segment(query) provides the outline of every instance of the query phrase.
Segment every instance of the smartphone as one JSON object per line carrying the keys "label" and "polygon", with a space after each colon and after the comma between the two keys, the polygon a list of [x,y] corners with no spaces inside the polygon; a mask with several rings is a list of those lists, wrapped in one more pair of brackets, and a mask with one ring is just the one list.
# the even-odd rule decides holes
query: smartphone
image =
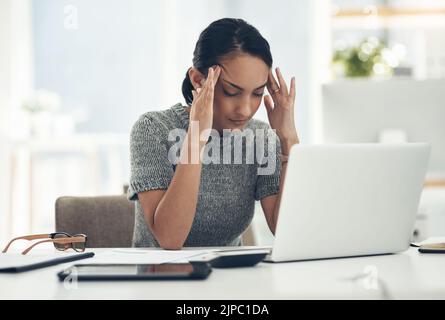
{"label": "smartphone", "polygon": [[69,267],[58,273],[59,280],[63,281],[66,279],[74,281],[91,280],[167,280],[199,280],[206,279],[212,271],[209,263],[197,262],[195,263],[176,263],[154,264],[77,264]]}

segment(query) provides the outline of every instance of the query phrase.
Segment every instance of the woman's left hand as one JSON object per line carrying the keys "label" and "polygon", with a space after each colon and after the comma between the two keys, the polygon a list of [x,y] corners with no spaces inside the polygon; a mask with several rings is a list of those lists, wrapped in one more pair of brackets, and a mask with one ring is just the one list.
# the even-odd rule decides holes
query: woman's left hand
{"label": "woman's left hand", "polygon": [[292,145],[298,143],[299,141],[295,125],[294,114],[295,90],[295,77],[292,77],[289,91],[279,68],[276,68],[276,71],[278,82],[274,77],[271,70],[269,72],[267,87],[270,94],[264,97],[264,102],[267,112],[270,125],[272,129],[275,129],[281,143],[283,149],[283,153],[287,153]]}

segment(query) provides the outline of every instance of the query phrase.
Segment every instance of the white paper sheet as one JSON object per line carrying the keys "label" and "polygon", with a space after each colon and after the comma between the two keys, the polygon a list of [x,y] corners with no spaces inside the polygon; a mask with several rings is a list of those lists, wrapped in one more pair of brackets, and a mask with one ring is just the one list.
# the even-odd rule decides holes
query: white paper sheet
{"label": "white paper sheet", "polygon": [[445,237],[431,237],[419,242],[413,244],[420,246],[421,245],[422,245],[438,243],[445,243]]}
{"label": "white paper sheet", "polygon": [[92,264],[96,263],[101,264],[157,264],[171,262],[186,262],[189,258],[201,255],[209,252],[211,250],[164,250],[142,249],[137,249],[129,248],[127,249],[113,249],[96,251],[95,256],[82,262],[82,264]]}
{"label": "white paper sheet", "polygon": [[[82,264],[92,264],[96,263],[101,264],[157,264],[170,262],[183,263],[192,260],[199,260],[199,257],[212,253],[231,251],[239,251],[240,253],[244,251],[259,250],[271,247],[209,247],[209,248],[174,250],[167,250],[148,248],[127,248],[93,249],[89,249],[85,252],[95,252],[95,257],[72,262]],[[3,254],[0,253],[0,268],[5,268],[13,266],[18,266],[45,261],[49,259],[79,254],[74,252],[68,251],[63,252],[55,250],[44,250],[34,249],[24,256],[17,250]]]}

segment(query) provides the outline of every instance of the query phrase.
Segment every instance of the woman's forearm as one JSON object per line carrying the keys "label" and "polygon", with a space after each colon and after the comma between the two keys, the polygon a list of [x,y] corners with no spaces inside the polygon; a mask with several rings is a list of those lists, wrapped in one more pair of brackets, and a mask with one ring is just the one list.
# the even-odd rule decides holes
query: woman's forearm
{"label": "woman's forearm", "polygon": [[287,162],[284,162],[281,167],[280,182],[279,191],[275,205],[274,214],[273,212],[272,226],[270,226],[271,232],[275,235],[276,228],[278,217],[279,206],[280,206],[283,189],[285,177],[287,169]]}
{"label": "woman's forearm", "polygon": [[199,152],[205,146],[205,142],[200,142],[193,146],[190,142],[190,135],[187,134],[185,142],[187,146],[181,149],[180,161],[177,165],[173,178],[165,194],[157,207],[154,215],[153,232],[160,246],[166,249],[180,249],[183,245],[190,231],[195,215],[201,175],[202,163],[199,156],[194,159],[198,159],[197,163],[191,163],[190,160],[192,152]]}
{"label": "woman's forearm", "polygon": [[[280,182],[279,191],[275,205],[275,207],[273,217],[273,224],[271,230],[273,234],[275,234],[278,217],[279,211],[284,185],[287,169],[287,161],[283,162],[282,163],[280,177]],[[286,141],[281,141],[281,153],[286,156],[288,156],[290,152],[291,147],[295,144],[296,144],[300,143],[298,138]]]}

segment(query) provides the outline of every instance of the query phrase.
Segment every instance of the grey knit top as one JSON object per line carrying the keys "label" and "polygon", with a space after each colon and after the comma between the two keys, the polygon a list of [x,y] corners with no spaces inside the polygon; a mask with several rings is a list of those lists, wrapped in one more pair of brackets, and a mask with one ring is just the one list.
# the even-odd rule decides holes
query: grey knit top
{"label": "grey knit top", "polygon": [[[281,164],[279,156],[280,150],[279,140],[274,134],[276,158],[274,169],[270,174],[259,174],[259,167],[263,168],[268,165],[263,163],[270,147],[268,136],[265,133],[263,159],[255,153],[255,160],[253,164],[247,161],[246,150],[246,143],[247,139],[243,139],[242,148],[243,156],[242,163],[235,163],[232,158],[230,164],[223,161],[223,148],[230,144],[234,153],[234,138],[229,136],[213,136],[208,140],[216,142],[219,138],[221,162],[202,164],[201,176],[196,211],[192,226],[184,246],[233,246],[241,244],[240,237],[249,225],[253,217],[255,200],[259,200],[269,195],[277,194],[279,190]],[[159,247],[158,243],[150,231],[144,219],[144,214],[138,198],[139,192],[157,189],[167,189],[174,174],[176,166],[169,157],[169,150],[178,140],[170,141],[169,134],[173,129],[181,129],[185,132],[189,125],[189,113],[184,106],[179,103],[165,110],[148,112],[142,115],[134,125],[131,131],[130,150],[131,174],[127,198],[135,202],[135,222],[133,240],[133,247]],[[269,129],[269,124],[252,118],[244,127],[256,132]],[[256,143],[258,135],[254,136]],[[206,147],[211,143],[207,142]]]}

